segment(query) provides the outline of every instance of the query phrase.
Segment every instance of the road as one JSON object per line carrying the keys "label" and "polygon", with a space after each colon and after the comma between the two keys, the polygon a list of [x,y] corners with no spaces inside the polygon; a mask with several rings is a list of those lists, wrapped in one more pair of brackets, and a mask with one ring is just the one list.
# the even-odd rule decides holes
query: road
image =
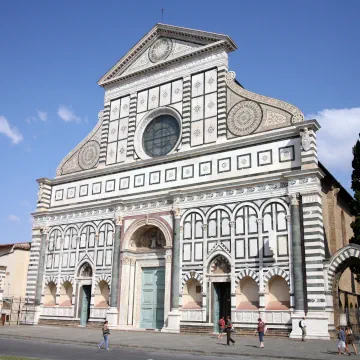
{"label": "road", "polygon": [[[94,359],[98,360],[101,355],[101,359],[146,360],[219,360],[219,356],[213,356],[193,355],[182,352],[169,352],[133,350],[126,348],[114,347],[109,351],[103,350],[99,350],[95,343],[93,347],[84,345],[52,343],[46,341],[42,341],[17,339],[0,339],[0,355],[16,356],[34,358],[44,360],[90,360]],[[258,360],[260,357],[226,357],[221,356],[221,360]]]}

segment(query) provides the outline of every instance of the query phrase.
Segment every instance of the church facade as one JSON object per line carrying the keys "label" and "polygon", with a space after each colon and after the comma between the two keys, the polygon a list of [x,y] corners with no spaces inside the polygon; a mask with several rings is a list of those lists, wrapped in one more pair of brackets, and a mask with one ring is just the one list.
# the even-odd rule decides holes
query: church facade
{"label": "church facade", "polygon": [[216,332],[219,316],[230,315],[237,329],[253,329],[259,316],[264,319],[271,331],[289,332],[292,337],[300,337],[299,319],[306,314],[309,338],[328,338],[334,324],[331,282],[334,272],[325,258],[322,188],[323,173],[317,159],[316,136],[319,126],[316,120],[305,120],[301,111],[291,104],[246,90],[235,80],[235,73],[228,68],[228,55],[237,48],[232,39],[224,35],[158,24],[98,81],[105,91],[104,107],[99,113],[96,127],[59,165],[54,179],[40,178],[37,208],[35,214],[26,294],[35,305],[34,323],[72,323],[84,325],[97,324],[107,318],[114,329],[155,329],[172,332],[202,330]]}

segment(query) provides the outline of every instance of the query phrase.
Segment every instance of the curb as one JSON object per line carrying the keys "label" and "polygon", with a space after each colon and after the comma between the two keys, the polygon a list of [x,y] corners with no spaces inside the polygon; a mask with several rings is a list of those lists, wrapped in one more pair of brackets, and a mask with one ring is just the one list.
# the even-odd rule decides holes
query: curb
{"label": "curb", "polygon": [[[241,354],[232,352],[228,352],[214,351],[211,352],[203,350],[199,350],[171,348],[160,348],[148,346],[133,345],[121,344],[115,344],[111,347],[120,349],[122,348],[142,350],[149,350],[153,352],[171,352],[175,351],[183,353],[204,355],[208,356],[221,355],[222,357],[227,356],[237,357],[241,358],[246,357],[261,358],[265,357],[271,359],[301,360],[311,360],[314,358],[308,357],[298,357],[278,355],[256,354],[246,353],[242,352]],[[35,340],[42,341],[48,341],[53,343],[64,344],[72,344],[82,346],[95,347],[97,344],[93,342],[85,341],[81,341],[60,339],[56,339],[43,337],[39,338],[35,337],[19,335],[15,336],[2,335],[3,339]]]}

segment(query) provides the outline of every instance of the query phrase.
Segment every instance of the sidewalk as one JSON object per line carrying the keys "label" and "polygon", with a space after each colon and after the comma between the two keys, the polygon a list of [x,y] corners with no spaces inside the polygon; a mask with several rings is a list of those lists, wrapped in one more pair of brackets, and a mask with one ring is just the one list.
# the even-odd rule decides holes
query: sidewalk
{"label": "sidewalk", "polygon": [[[265,348],[261,350],[258,346],[258,338],[254,336],[237,336],[233,338],[236,340],[235,346],[226,346],[226,335],[222,340],[218,340],[215,336],[207,335],[169,334],[158,332],[122,331],[112,330],[109,341],[111,348],[122,347],[138,348],[142,349],[172,351],[180,351],[186,353],[194,353],[210,355],[257,356],[264,358],[309,359],[313,359],[328,360],[332,358],[337,358],[337,350],[335,341],[310,340],[304,343],[300,341],[280,338],[265,337]],[[72,343],[78,343],[90,346],[95,346],[101,339],[101,330],[97,329],[81,328],[70,328],[50,326],[6,326],[0,326],[0,336],[3,338],[30,338],[35,340],[51,342]]]}

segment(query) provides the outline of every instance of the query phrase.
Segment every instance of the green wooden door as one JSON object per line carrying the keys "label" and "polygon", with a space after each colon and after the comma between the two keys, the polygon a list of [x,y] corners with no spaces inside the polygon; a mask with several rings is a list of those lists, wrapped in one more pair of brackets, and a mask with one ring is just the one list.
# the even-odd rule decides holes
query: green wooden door
{"label": "green wooden door", "polygon": [[91,293],[91,286],[89,285],[85,285],[81,287],[81,293],[82,291],[81,298],[81,304],[80,321],[80,325],[85,326],[86,326],[89,316],[90,309]]}
{"label": "green wooden door", "polygon": [[164,322],[164,305],[165,283],[165,270],[162,266],[158,268],[143,268],[142,283],[141,312],[140,327],[150,329],[162,329]]}
{"label": "green wooden door", "polygon": [[218,333],[219,331],[220,308],[220,288],[215,282],[213,285],[213,313],[214,333]]}

